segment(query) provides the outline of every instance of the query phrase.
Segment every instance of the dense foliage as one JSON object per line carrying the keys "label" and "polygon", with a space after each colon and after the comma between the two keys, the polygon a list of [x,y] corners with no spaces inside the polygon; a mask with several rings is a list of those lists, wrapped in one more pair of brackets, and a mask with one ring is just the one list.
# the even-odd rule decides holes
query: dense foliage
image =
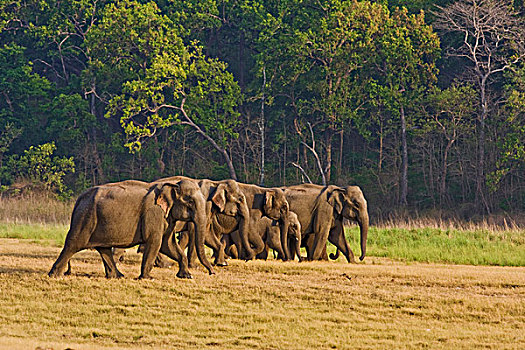
{"label": "dense foliage", "polygon": [[[4,188],[22,178],[41,182],[63,194],[67,187],[77,193],[91,185],[132,178],[147,180],[179,174],[217,179],[231,177],[243,182],[285,185],[305,181],[361,185],[374,213],[387,213],[401,206],[419,210],[441,208],[467,217],[475,213],[525,210],[525,28],[522,4],[501,0],[419,1],[261,0],[121,1],[91,0],[4,0],[0,4],[0,183]],[[35,174],[37,149],[47,157]]]}

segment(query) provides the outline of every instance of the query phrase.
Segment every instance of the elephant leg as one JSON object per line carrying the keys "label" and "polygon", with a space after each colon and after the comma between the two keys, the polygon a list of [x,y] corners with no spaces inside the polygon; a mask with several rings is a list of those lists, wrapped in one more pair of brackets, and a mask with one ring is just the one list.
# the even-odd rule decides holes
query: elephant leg
{"label": "elephant leg", "polygon": [[161,246],[160,238],[156,239],[150,239],[145,245],[142,262],[141,269],[141,273],[138,279],[150,279],[152,278],[150,274],[152,269],[154,265],[155,260],[160,250]]}
{"label": "elephant leg", "polygon": [[180,232],[179,237],[178,243],[179,245],[183,250],[187,248],[189,243],[190,238],[189,237],[189,231],[187,230],[185,231]]}
{"label": "elephant leg", "polygon": [[266,260],[268,259],[269,251],[269,247],[266,243],[263,251],[258,254],[257,254],[256,258],[259,259]]}
{"label": "elephant leg", "polygon": [[179,265],[179,270],[176,277],[183,278],[192,278],[191,274],[188,268],[188,259],[179,245],[175,238],[175,234],[168,234],[163,236],[162,243],[160,249],[161,252],[171,258],[177,261]]}
{"label": "elephant leg", "polygon": [[214,264],[214,265],[221,266],[226,266],[228,265],[225,259],[225,243],[221,242],[217,236],[212,232],[208,234],[205,240],[206,245],[213,249],[215,257]]}
{"label": "elephant leg", "polygon": [[174,264],[174,262],[163,254],[160,253],[156,256],[154,264],[155,267],[164,268],[171,268]]}
{"label": "elephant leg", "polygon": [[58,258],[52,267],[48,275],[50,277],[58,277],[64,275],[64,271],[66,270],[66,266],[69,266],[68,270],[70,273],[70,266],[69,262],[72,256],[76,253],[82,249],[77,248],[70,245],[66,244],[62,250]]}
{"label": "elephant leg", "polygon": [[142,223],[144,247],[143,257],[141,267],[141,273],[138,279],[148,279],[152,278],[150,274],[156,258],[160,251],[162,238],[168,226],[164,216],[164,212],[159,205],[150,208],[143,214]]}
{"label": "elephant leg", "polygon": [[[197,267],[197,253],[195,243],[195,225],[190,221],[187,225],[187,230],[181,233],[181,241],[185,248],[187,244],[187,255],[189,263],[189,267],[193,268]],[[205,237],[205,244],[207,244],[207,237]],[[184,250],[183,246],[180,247]]]}
{"label": "elephant leg", "polygon": [[[335,227],[330,230],[330,233],[328,238],[330,242],[336,246],[339,250],[346,258],[349,263],[356,263],[353,251],[351,249],[347,240],[346,239],[343,226],[341,221],[341,223],[337,223]],[[332,257],[332,253],[331,256]]]}
{"label": "elephant leg", "polygon": [[320,260],[328,261],[328,259],[327,248],[326,243],[323,248]]}
{"label": "elephant leg", "polygon": [[273,249],[281,258],[285,256],[280,237],[280,230],[276,229],[276,227],[272,227],[267,234],[268,234],[267,245],[268,247]]}
{"label": "elephant leg", "polygon": [[309,234],[302,240],[302,244],[305,246],[307,254],[307,259],[305,259],[309,261],[313,260],[313,256],[314,240],[314,236],[313,234]]}
{"label": "elephant leg", "polygon": [[265,247],[265,243],[262,239],[260,235],[256,232],[253,232],[255,233],[249,235],[249,241],[251,244],[253,248],[253,251],[255,255],[263,251]]}
{"label": "elephant leg", "polygon": [[[182,238],[182,242],[187,245],[187,254],[189,263],[189,267],[193,268],[197,267],[197,254],[195,244],[195,232],[193,227],[195,226],[191,225],[191,228],[184,232]],[[184,247],[183,249],[181,245],[181,248],[184,252]]]}
{"label": "elephant leg", "polygon": [[116,262],[123,262],[125,253],[126,253],[126,249],[120,248],[113,248],[112,252],[113,254],[113,260]]}
{"label": "elephant leg", "polygon": [[[229,257],[237,259],[238,257],[238,252],[231,238],[231,234],[226,234],[222,236],[220,241],[222,245],[224,245],[225,256],[229,256]],[[214,259],[217,255],[214,251]]]}
{"label": "elephant leg", "polygon": [[226,248],[226,252],[231,258],[235,259],[239,259],[239,255],[238,250],[235,244],[234,244]]}
{"label": "elephant leg", "polygon": [[329,228],[322,228],[319,232],[315,233],[314,236],[313,249],[312,260],[322,260],[323,256],[323,252],[326,248],[326,244],[328,239],[329,233]]}
{"label": "elephant leg", "polygon": [[99,247],[95,249],[99,252],[99,253],[102,259],[104,265],[106,278],[121,278],[125,276],[118,270],[115,262],[113,253],[111,248]]}

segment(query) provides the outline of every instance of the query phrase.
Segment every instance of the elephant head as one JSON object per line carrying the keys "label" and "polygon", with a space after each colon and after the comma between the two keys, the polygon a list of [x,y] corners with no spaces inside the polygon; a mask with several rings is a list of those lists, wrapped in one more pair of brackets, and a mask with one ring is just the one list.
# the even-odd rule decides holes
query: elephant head
{"label": "elephant head", "polygon": [[168,182],[157,185],[155,204],[160,206],[165,213],[167,220],[172,224],[176,221],[193,221],[195,228],[195,236],[197,256],[201,262],[208,270],[210,274],[214,273],[206,257],[204,251],[204,241],[207,228],[206,201],[199,187],[194,181],[188,180],[182,180],[177,182]]}
{"label": "elephant head", "polygon": [[264,203],[264,214],[270,218],[274,220],[279,220],[280,224],[281,235],[281,239],[283,250],[284,255],[283,260],[287,260],[291,257],[286,242],[288,242],[288,234],[290,222],[289,217],[289,205],[284,193],[281,189],[273,188],[275,189],[269,189],[265,192]]}
{"label": "elephant head", "polygon": [[230,216],[234,216],[239,215],[243,218],[247,218],[247,215],[249,215],[248,208],[245,196],[236,181],[232,180],[224,180],[218,184],[216,189],[211,199],[218,209],[220,213]]}
{"label": "elephant head", "polygon": [[290,248],[289,250],[294,252],[298,257],[300,262],[302,260],[300,252],[301,242],[301,234],[302,230],[300,222],[296,213],[291,211],[290,210],[288,215],[289,221],[289,236]]}
{"label": "elephant head", "polygon": [[246,251],[247,255],[247,259],[252,259],[255,255],[250,246],[248,237],[249,231],[250,213],[245,194],[236,181],[232,180],[225,180],[219,182],[211,197],[211,201],[221,214],[234,217],[239,217],[238,226],[239,234],[241,238],[242,247],[241,251]]}
{"label": "elephant head", "polygon": [[369,224],[369,219],[367,207],[367,202],[361,190],[358,186],[349,186],[345,188],[334,187],[328,196],[328,202],[334,209],[335,213],[339,216],[358,223],[360,228],[361,252],[360,260],[363,260],[366,254],[366,246]]}

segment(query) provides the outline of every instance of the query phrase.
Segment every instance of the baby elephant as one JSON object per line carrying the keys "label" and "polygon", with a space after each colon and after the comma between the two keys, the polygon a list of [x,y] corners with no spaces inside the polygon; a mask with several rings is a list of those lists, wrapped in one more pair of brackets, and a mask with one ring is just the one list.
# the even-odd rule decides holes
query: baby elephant
{"label": "baby elephant", "polygon": [[[251,223],[250,229],[256,231],[261,237],[266,246],[263,251],[257,255],[257,259],[267,259],[270,248],[277,252],[278,256],[281,260],[284,255],[280,231],[281,229],[278,221],[263,216],[261,219]],[[290,211],[288,215],[289,222],[288,235],[289,242],[287,242],[290,251],[292,255],[292,261],[296,253],[300,262],[302,258],[300,254],[301,238],[301,225],[296,214],[296,213]],[[227,243],[226,253],[233,258],[238,258],[238,250],[240,238],[237,231],[231,233],[229,238],[230,242]]]}

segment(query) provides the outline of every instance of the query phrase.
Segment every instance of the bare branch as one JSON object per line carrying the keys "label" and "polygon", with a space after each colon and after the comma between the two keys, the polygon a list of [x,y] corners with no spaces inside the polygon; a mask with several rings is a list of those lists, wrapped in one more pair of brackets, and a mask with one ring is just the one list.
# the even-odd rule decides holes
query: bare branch
{"label": "bare branch", "polygon": [[303,168],[298,164],[294,162],[291,162],[290,164],[300,170],[301,174],[307,179],[308,183],[312,183],[311,179],[309,177]]}

